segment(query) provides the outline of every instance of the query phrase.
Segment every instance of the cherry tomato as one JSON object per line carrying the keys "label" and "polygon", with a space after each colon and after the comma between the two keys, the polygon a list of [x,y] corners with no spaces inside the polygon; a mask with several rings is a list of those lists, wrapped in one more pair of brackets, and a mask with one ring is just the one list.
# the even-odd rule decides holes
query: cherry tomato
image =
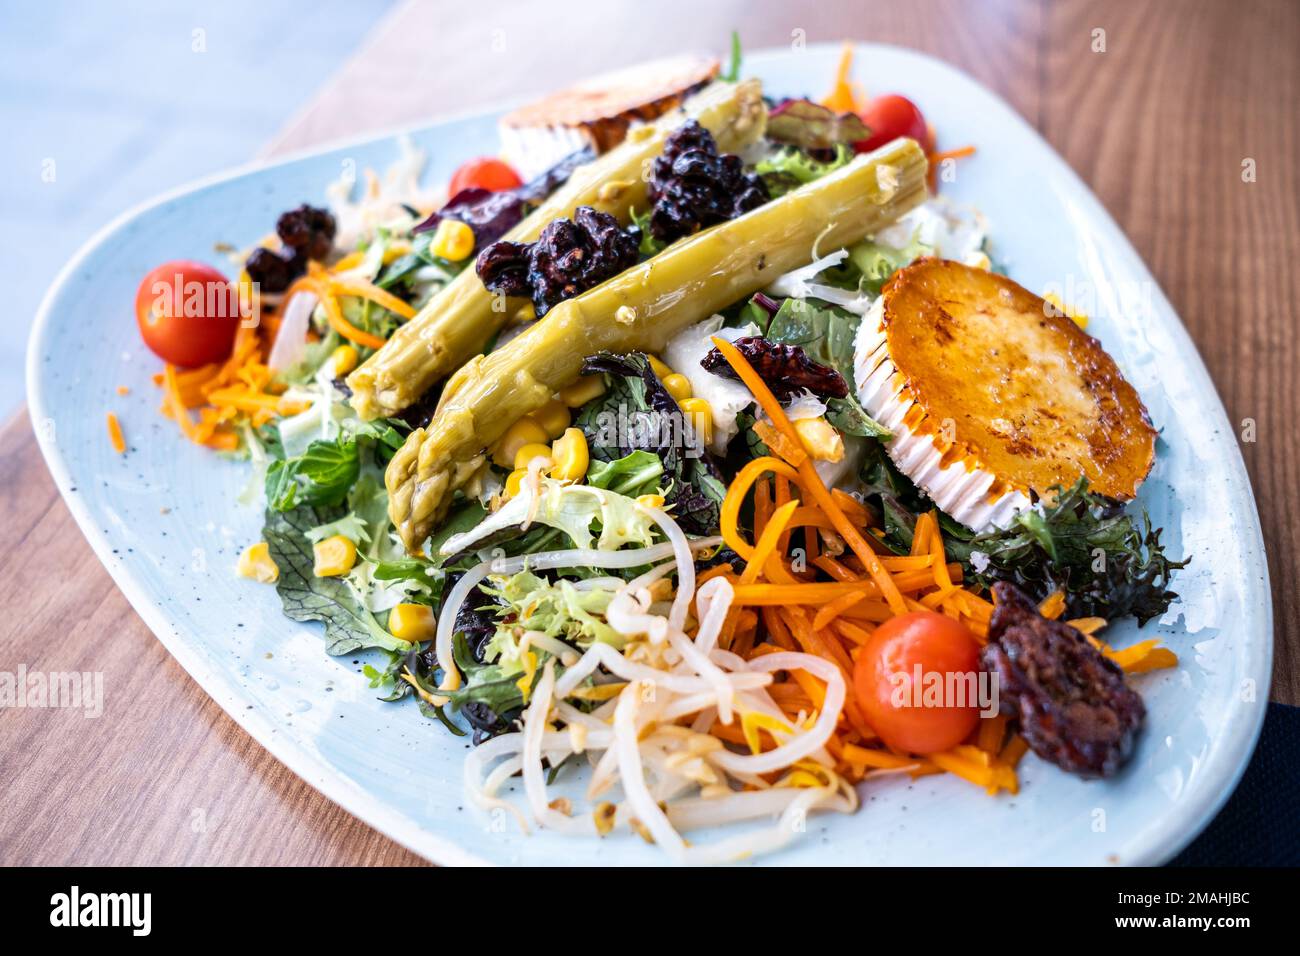
{"label": "cherry tomato", "polygon": [[198,262],[181,260],[160,265],[145,276],[138,289],[135,302],[137,322],[146,345],[164,361],[185,368],[191,368],[222,360],[230,354],[240,318],[238,297],[226,277],[214,269]]}
{"label": "cherry tomato", "polygon": [[490,157],[480,157],[462,164],[454,173],[449,184],[448,195],[454,196],[463,189],[474,187],[486,189],[493,192],[515,188],[523,184],[517,172],[509,165],[501,160]]}
{"label": "cherry tomato", "polygon": [[860,116],[871,132],[870,137],[854,144],[856,152],[870,151],[901,137],[909,137],[915,139],[927,153],[932,151],[933,145],[926,120],[914,103],[901,95],[889,94],[877,97],[868,103]]}
{"label": "cherry tomato", "polygon": [[[979,718],[977,681],[956,675],[978,674],[978,643],[965,625],[935,612],[911,612],[892,619],[880,625],[860,651],[855,665],[854,684],[858,701],[869,724],[889,746],[909,753],[924,754],[944,751],[964,741],[974,729]],[[939,686],[938,696],[926,696],[926,689]],[[916,669],[920,665],[921,683],[916,686]]]}

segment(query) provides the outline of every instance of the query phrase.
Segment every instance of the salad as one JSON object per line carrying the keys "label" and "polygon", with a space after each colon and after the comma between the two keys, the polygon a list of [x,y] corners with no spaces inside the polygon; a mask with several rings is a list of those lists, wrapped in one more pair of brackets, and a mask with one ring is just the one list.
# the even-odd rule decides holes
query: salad
{"label": "salad", "polygon": [[[475,806],[584,839],[630,829],[680,862],[725,862],[776,849],[801,835],[808,812],[852,812],[878,776],[951,774],[996,798],[1019,791],[1018,766],[1027,753],[1083,777],[1111,777],[1130,756],[1146,715],[1135,674],[1178,664],[1157,639],[1114,650],[1102,636],[1109,620],[1158,618],[1169,608],[1178,560],[1132,501],[1154,462],[1156,433],[1136,392],[1075,311],[1020,287],[999,264],[984,216],[937,193],[941,172],[974,148],[943,151],[918,106],[898,94],[867,98],[852,83],[849,49],[826,97],[779,96],[744,77],[736,43],[727,71],[711,56],[683,56],[599,77],[501,118],[502,155],[466,161],[442,191],[422,186],[423,155],[408,143],[393,170],[327,188],[328,205],[291,208],[251,250],[225,246],[238,278],[196,262],[166,263],[144,278],[135,304],[142,337],[159,358],[163,411],[189,440],[248,464],[242,505],[265,509],[263,535],[241,554],[238,574],[276,588],[288,618],[320,622],[327,654],[369,653],[363,674],[382,700],[410,702],[440,730],[470,738],[464,786]],[[749,821],[748,827],[699,840],[698,830]],[[581,799],[558,795],[560,779],[581,781]]]}

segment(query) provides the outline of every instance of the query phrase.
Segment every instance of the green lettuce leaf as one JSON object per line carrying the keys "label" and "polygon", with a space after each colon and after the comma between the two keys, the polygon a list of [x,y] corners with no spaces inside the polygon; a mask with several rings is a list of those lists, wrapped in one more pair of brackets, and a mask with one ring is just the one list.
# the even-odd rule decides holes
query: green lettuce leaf
{"label": "green lettuce leaf", "polygon": [[762,176],[772,198],[778,198],[801,186],[814,181],[847,165],[854,155],[852,149],[842,144],[836,144],[834,157],[828,161],[817,160],[802,149],[787,147],[755,164],[755,172]]}
{"label": "green lettuce leaf", "polygon": [[592,460],[586,476],[586,483],[591,486],[610,490],[629,497],[653,493],[657,490],[659,480],[663,474],[663,465],[659,458],[649,451],[636,450],[623,457],[612,461]]}
{"label": "green lettuce leaf", "polygon": [[342,503],[360,473],[360,451],[357,439],[341,434],[336,440],[314,440],[301,457],[272,462],[267,471],[265,492],[268,504],[275,510],[287,511],[301,503],[319,507],[333,507]]}
{"label": "green lettuce leaf", "polygon": [[[527,522],[549,527],[565,533],[577,548],[597,548],[601,550],[616,550],[626,544],[647,546],[653,543],[654,522],[637,508],[633,499],[609,490],[583,485],[568,484],[544,476],[540,480],[540,496],[526,484],[517,495],[470,531],[453,536],[443,543],[441,550],[446,555],[456,555],[471,549],[478,550],[500,539],[498,534],[517,528]],[[593,532],[593,524],[599,522],[599,538]]]}
{"label": "green lettuce leaf", "polygon": [[340,509],[317,510],[308,504],[286,511],[267,508],[263,537],[280,572],[276,587],[286,615],[295,621],[320,621],[325,624],[326,653],[336,656],[371,647],[404,653],[412,649],[412,645],[389,634],[358,599],[345,578],[319,578],[313,574],[314,552],[308,534],[312,529],[337,521],[344,516]]}

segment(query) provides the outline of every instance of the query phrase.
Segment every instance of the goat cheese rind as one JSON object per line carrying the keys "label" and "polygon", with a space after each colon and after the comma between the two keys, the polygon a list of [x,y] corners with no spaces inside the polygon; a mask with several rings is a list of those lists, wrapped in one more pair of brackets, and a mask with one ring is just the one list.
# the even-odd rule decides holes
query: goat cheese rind
{"label": "goat cheese rind", "polygon": [[911,414],[915,403],[907,394],[904,382],[890,358],[883,324],[884,298],[879,298],[862,320],[855,342],[855,378],[858,383],[857,396],[865,411],[894,434],[885,447],[895,465],[932,499],[941,510],[962,524],[978,532],[1006,528],[1016,514],[1030,507],[1032,500],[1023,492],[1012,487],[996,494],[989,494],[996,484],[1006,486],[995,475],[982,469],[968,458],[946,462],[941,437],[914,429],[915,414]]}

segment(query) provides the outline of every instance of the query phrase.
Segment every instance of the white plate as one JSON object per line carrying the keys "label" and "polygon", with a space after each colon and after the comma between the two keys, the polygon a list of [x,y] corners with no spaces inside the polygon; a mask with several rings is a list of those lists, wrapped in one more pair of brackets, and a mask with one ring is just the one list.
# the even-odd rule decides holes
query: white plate
{"label": "white plate", "polygon": [[[134,288],[148,268],[173,258],[218,261],[211,248],[218,239],[245,245],[267,232],[279,212],[302,201],[322,201],[324,186],[349,164],[382,169],[398,155],[391,136],[243,170],[171,194],[109,225],[66,266],[43,303],[28,350],[30,413],[56,483],[93,548],[132,604],[173,655],[234,719],[295,772],[351,812],[418,853],[441,863],[658,863],[659,853],[628,833],[588,841],[522,834],[464,805],[460,776],[467,743],[419,716],[412,704],[390,705],[372,699],[355,658],[329,659],[316,628],[284,619],[274,590],[233,576],[238,551],[260,536],[261,513],[235,504],[247,470],[188,443],[157,413],[158,391],[148,380],[159,364],[139,342],[132,313]],[[1089,331],[1098,336],[1140,391],[1162,436],[1158,462],[1141,495],[1172,551],[1194,557],[1174,583],[1184,597],[1169,622],[1144,629],[1165,638],[1182,658],[1181,668],[1138,679],[1150,716],[1134,760],[1115,781],[1086,783],[1027,757],[1019,795],[994,798],[951,776],[881,782],[863,788],[863,808],[854,816],[815,816],[804,839],[764,862],[814,864],[1157,863],[1168,859],[1197,834],[1230,794],[1254,747],[1268,694],[1272,635],[1270,594],[1259,522],[1233,429],[1186,331],[1139,257],[1091,193],[1053,151],[1002,101],[951,67],[908,50],[862,44],[858,50],[858,76],[871,91],[899,90],[921,104],[946,146],[974,143],[979,151],[943,190],[958,201],[978,202],[990,219],[997,256],[1019,282],[1036,291],[1054,284],[1093,315]],[[838,48],[752,54],[745,63],[773,95],[817,94],[831,82]],[[415,142],[430,151],[432,180],[443,180],[463,158],[496,151],[494,114],[479,114],[410,131]],[[125,458],[111,452],[103,409],[118,411],[131,449]],[[1121,646],[1139,637],[1131,622],[1110,632]]]}

